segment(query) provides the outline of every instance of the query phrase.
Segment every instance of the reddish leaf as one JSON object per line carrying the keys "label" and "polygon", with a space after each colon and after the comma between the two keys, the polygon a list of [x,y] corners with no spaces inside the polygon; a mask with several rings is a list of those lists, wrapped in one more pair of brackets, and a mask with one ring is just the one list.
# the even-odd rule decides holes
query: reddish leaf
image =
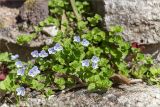
{"label": "reddish leaf", "polygon": [[131,46],[133,47],[131,48],[139,48],[139,46],[137,42],[133,42]]}
{"label": "reddish leaf", "polygon": [[131,44],[132,48],[139,48],[141,52],[145,49],[145,46],[143,44],[139,44],[136,42],[134,42]]}
{"label": "reddish leaf", "polygon": [[5,80],[7,75],[3,73],[1,73],[0,76],[0,81],[1,81]]}

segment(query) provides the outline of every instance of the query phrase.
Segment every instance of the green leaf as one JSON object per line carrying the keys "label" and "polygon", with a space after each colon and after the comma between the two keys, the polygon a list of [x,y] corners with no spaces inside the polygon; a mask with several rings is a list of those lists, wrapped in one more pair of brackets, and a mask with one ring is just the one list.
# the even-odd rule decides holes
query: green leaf
{"label": "green leaf", "polygon": [[53,37],[53,41],[59,43],[61,42],[63,36],[63,32],[59,31],[58,31],[57,35]]}
{"label": "green leaf", "polygon": [[100,76],[98,75],[94,75],[90,77],[85,80],[89,83],[93,83],[100,80]]}
{"label": "green leaf", "polygon": [[89,84],[87,89],[90,91],[92,91],[96,89],[96,87],[95,83],[91,83]]}
{"label": "green leaf", "polygon": [[34,26],[34,29],[36,33],[40,32],[42,29],[42,28],[38,26]]}
{"label": "green leaf", "polygon": [[96,27],[94,28],[93,28],[91,33],[93,37],[94,42],[96,43],[97,42],[102,42],[100,41],[105,40],[106,34],[106,33],[97,27]]}
{"label": "green leaf", "polygon": [[88,56],[92,56],[95,55],[99,57],[103,51],[102,49],[98,47],[92,47],[94,46],[88,48],[88,52],[86,53]]}
{"label": "green leaf", "polygon": [[115,58],[117,59],[121,59],[122,57],[122,53],[115,48],[110,48],[109,50],[111,55]]}
{"label": "green leaf", "polygon": [[145,57],[144,54],[140,53],[138,53],[136,58],[139,62],[140,61],[144,60]]}
{"label": "green leaf", "polygon": [[82,38],[84,38],[90,41],[92,41],[93,37],[90,31],[87,33],[82,35]]}
{"label": "green leaf", "polygon": [[89,17],[86,19],[90,22],[91,26],[96,26],[102,19],[100,15],[96,14],[95,15],[94,17]]}
{"label": "green leaf", "polygon": [[158,76],[160,73],[160,68],[157,68],[153,66],[154,67],[151,67],[149,71],[150,71],[150,73],[154,76]]}
{"label": "green leaf", "polygon": [[63,65],[59,65],[57,64],[53,66],[52,65],[52,70],[56,72],[62,73],[66,73],[67,69],[66,67],[65,70]]}
{"label": "green leaf", "polygon": [[67,38],[63,39],[64,48],[65,47],[70,49],[71,47],[71,39],[70,38]]}
{"label": "green leaf", "polygon": [[65,83],[65,79],[63,78],[55,78],[54,82],[57,84],[62,85],[66,84]]}
{"label": "green leaf", "polygon": [[99,64],[99,66],[104,67],[108,66],[108,62],[110,61],[105,58],[101,58]]}
{"label": "green leaf", "polygon": [[110,66],[106,67],[102,67],[101,70],[102,71],[98,74],[101,75],[101,76],[106,78],[107,76],[108,78],[111,77],[114,73],[114,72],[111,68],[110,70]]}
{"label": "green leaf", "polygon": [[0,90],[7,90],[7,88],[5,84],[5,81],[1,81],[0,84]]}
{"label": "green leaf", "polygon": [[128,74],[127,64],[124,62],[116,62],[115,64],[117,65],[118,69],[120,72],[122,74],[127,76]]}
{"label": "green leaf", "polygon": [[9,62],[10,60],[9,55],[6,51],[5,53],[0,53],[0,62]]}
{"label": "green leaf", "polygon": [[80,30],[84,29],[82,30],[87,30],[87,25],[88,23],[84,21],[79,21],[77,25],[78,25],[78,29]]}
{"label": "green leaf", "polygon": [[11,86],[12,88],[11,83],[12,82],[9,76],[7,76],[5,80],[0,82],[0,89],[3,90],[11,91],[12,90]]}
{"label": "green leaf", "polygon": [[144,65],[143,65],[139,67],[136,71],[132,72],[132,76],[133,75],[137,78],[138,78],[142,79],[145,73],[147,72],[148,68]]}
{"label": "green leaf", "polygon": [[[73,68],[77,70],[80,71],[80,67],[81,63],[77,61],[74,61],[69,64],[72,68]],[[77,69],[77,68],[78,68],[79,69]]]}
{"label": "green leaf", "polygon": [[19,35],[17,38],[17,43],[21,45],[25,44],[26,43],[30,42],[35,38],[38,36],[34,33],[31,34],[27,34]]}
{"label": "green leaf", "polygon": [[66,83],[64,78],[55,78],[54,81],[58,86],[62,91],[65,87],[65,83]]}
{"label": "green leaf", "polygon": [[110,33],[120,33],[124,30],[123,29],[121,26],[113,26],[111,27],[110,28]]}
{"label": "green leaf", "polygon": [[38,81],[45,81],[47,77],[46,77],[42,75],[37,75],[36,78]]}
{"label": "green leaf", "polygon": [[107,78],[100,80],[96,82],[96,85],[98,89],[105,90],[111,87],[112,86],[112,82]]}
{"label": "green leaf", "polygon": [[47,87],[49,88],[45,88],[45,94],[48,98],[49,96],[54,94],[54,92],[51,88]]}
{"label": "green leaf", "polygon": [[44,89],[45,85],[44,84],[39,82],[40,81],[34,80],[31,81],[32,87],[33,89],[40,90]]}

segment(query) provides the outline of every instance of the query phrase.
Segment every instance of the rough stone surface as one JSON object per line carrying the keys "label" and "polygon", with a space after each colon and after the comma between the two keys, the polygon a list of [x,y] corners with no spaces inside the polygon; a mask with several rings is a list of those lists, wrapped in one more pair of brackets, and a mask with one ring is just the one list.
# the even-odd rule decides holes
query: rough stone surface
{"label": "rough stone surface", "polygon": [[106,29],[107,27],[108,31],[110,26],[119,25],[123,26],[124,30],[123,35],[124,33],[124,39],[128,41],[133,41],[144,44],[155,44],[160,42],[160,1],[158,0],[140,0],[142,1],[136,0],[92,0],[93,2],[93,8],[105,16]]}
{"label": "rough stone surface", "polygon": [[[14,4],[10,4],[10,6],[3,4],[3,6],[0,2],[0,52],[10,52],[14,54],[19,54],[21,59],[25,60],[30,59],[30,52],[36,49],[39,50],[42,46],[46,45],[44,44],[50,45],[51,43],[52,42],[50,37],[40,34],[39,34],[37,38],[29,43],[30,44],[24,45],[22,46],[17,44],[16,41],[17,37],[22,34],[26,34],[29,33],[22,30],[20,30],[19,25],[17,23],[17,18],[19,14],[19,10],[20,6],[18,8],[17,6],[17,2]],[[11,6],[13,7],[10,7]]]}
{"label": "rough stone surface", "polygon": [[135,41],[139,43],[152,44],[154,44],[160,42],[160,1],[158,0],[104,0],[105,6],[105,20],[107,28],[109,28],[109,26],[116,25],[122,25],[124,28],[125,29],[123,33],[124,33],[124,38],[129,41]]}
{"label": "rough stone surface", "polygon": [[19,54],[21,59],[23,60],[27,60],[31,58],[31,57],[30,53],[34,50],[41,50],[42,46],[46,45],[50,45],[53,42],[51,38],[47,36],[43,35],[38,35],[38,37],[34,40],[32,41],[28,44],[24,45],[20,45],[16,43],[16,40],[19,35],[20,37],[20,34],[27,34],[24,32],[19,32],[19,30],[12,28],[7,28],[3,29],[0,29],[0,52],[10,52],[14,54]]}
{"label": "rough stone surface", "polygon": [[0,28],[4,28],[12,26],[16,24],[16,16],[18,15],[19,11],[16,9],[12,9],[5,7],[2,8],[1,6],[0,11]]}
{"label": "rough stone surface", "polygon": [[[144,84],[135,84],[130,86],[122,85],[118,87],[120,88],[112,88],[107,91],[103,93],[90,93],[86,90],[85,89],[81,89],[76,91],[72,91],[55,95],[50,96],[48,99],[46,99],[42,96],[38,96],[35,98],[28,98],[26,102],[20,102],[21,107],[22,106],[29,107],[160,107],[160,89],[154,86],[149,86],[143,83]],[[6,106],[4,107],[8,107],[10,105],[6,103],[3,103],[1,107]],[[11,105],[14,107],[15,107],[13,104]]]}
{"label": "rough stone surface", "polygon": [[160,43],[160,0],[91,0],[93,5],[93,9],[100,13],[102,16],[103,14],[105,21],[104,19],[106,30],[107,28],[108,31],[110,26],[121,25],[124,29],[123,36],[126,41],[135,42],[140,43],[138,44],[143,44],[146,48],[144,52],[145,53],[153,54],[154,52],[154,58],[158,59],[159,61],[160,51],[160,47],[159,49]]}
{"label": "rough stone surface", "polygon": [[55,26],[50,26],[46,27],[43,27],[42,32],[43,32],[48,35],[52,37],[56,36],[58,32],[58,28]]}
{"label": "rough stone surface", "polygon": [[20,12],[19,17],[23,20],[21,21],[25,21],[31,24],[37,25],[40,21],[42,21],[47,17],[49,12],[48,9],[48,0],[26,0],[26,1],[22,7],[20,8]]}

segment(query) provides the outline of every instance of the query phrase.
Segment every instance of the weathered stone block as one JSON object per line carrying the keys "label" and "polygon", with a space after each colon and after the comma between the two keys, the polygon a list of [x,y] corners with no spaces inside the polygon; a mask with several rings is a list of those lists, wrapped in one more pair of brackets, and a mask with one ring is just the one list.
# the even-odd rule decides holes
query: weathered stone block
{"label": "weathered stone block", "polygon": [[48,9],[48,0],[27,0],[23,3],[25,4],[20,8],[20,12],[19,17],[23,20],[21,21],[26,21],[27,23],[36,25],[41,21],[42,21],[47,17],[48,17],[49,12]]}
{"label": "weathered stone block", "polygon": [[98,9],[103,7],[105,11],[105,19],[106,27],[108,30],[110,26],[119,25],[123,26],[124,30],[124,39],[128,41],[134,41],[139,43],[148,44],[154,44],[160,42],[160,1],[158,0],[95,0],[97,1],[93,0],[93,4],[97,4],[95,8],[99,8]]}

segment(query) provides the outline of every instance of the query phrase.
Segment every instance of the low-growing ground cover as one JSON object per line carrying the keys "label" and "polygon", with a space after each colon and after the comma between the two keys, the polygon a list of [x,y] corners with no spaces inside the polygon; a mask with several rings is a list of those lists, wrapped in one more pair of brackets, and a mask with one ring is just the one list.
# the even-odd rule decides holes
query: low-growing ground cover
{"label": "low-growing ground cover", "polygon": [[[0,53],[0,60],[1,64],[0,75],[0,90],[10,93],[12,93],[19,98],[27,97],[27,89],[35,90],[47,96],[49,96],[60,90],[78,87],[83,87],[87,88],[90,92],[99,91],[105,91],[111,87],[116,82],[111,79],[115,74],[126,77],[131,78],[137,78],[142,79],[147,82],[151,84],[155,84],[159,85],[159,81],[158,77],[160,72],[159,68],[153,65],[153,61],[150,56],[146,56],[140,52],[140,50],[136,44],[132,44],[124,41],[122,37],[122,33],[123,29],[119,26],[110,27],[110,31],[106,31],[99,25],[103,20],[101,16],[92,12],[91,9],[89,0],[49,0],[49,6],[50,16],[44,20],[45,21],[40,22],[38,26],[34,26],[35,30],[30,34],[22,35],[17,38],[17,43],[24,45],[33,40],[37,37],[39,33],[44,33],[44,27],[53,27],[49,35],[53,39],[54,43],[48,46],[44,46],[40,51],[34,50],[31,54],[34,60],[29,60],[28,62],[24,62],[19,59],[19,55],[14,55],[11,53]],[[31,0],[27,0],[27,2],[31,2]]]}

